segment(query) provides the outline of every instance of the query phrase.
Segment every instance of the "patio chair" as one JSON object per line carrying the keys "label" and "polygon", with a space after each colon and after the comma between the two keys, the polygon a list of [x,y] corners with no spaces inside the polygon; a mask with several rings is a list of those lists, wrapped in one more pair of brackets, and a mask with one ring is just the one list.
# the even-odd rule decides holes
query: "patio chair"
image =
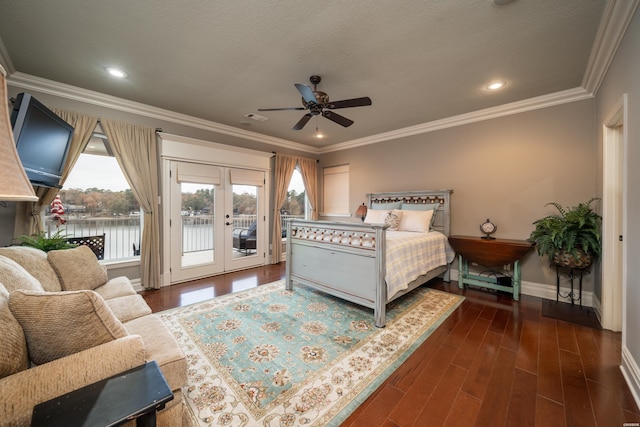
{"label": "patio chair", "polygon": [[257,222],[254,221],[249,228],[234,228],[233,233],[233,248],[238,251],[247,254],[251,251],[255,251],[257,247],[256,245],[257,231]]}
{"label": "patio chair", "polygon": [[88,246],[94,253],[99,261],[104,259],[105,234],[100,235],[92,236],[75,237],[71,237],[67,238],[68,242],[73,244],[84,245]]}

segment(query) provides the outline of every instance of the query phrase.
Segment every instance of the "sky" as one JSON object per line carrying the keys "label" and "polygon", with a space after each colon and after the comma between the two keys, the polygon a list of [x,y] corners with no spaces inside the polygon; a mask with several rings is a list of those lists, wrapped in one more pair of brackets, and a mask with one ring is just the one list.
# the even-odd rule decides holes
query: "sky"
{"label": "sky", "polygon": [[[64,189],[78,189],[97,188],[114,191],[122,191],[130,187],[124,176],[115,158],[111,157],[86,154],[82,154],[79,158],[70,174],[64,184]],[[297,193],[301,193],[304,189],[301,175],[296,171],[293,176],[290,187],[296,190]]]}

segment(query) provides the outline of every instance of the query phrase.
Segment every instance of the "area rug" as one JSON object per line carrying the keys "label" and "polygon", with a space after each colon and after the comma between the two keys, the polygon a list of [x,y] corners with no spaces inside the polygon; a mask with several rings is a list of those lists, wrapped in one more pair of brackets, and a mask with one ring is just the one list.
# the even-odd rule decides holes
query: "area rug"
{"label": "area rug", "polygon": [[388,305],[386,328],[376,328],[373,323],[373,310],[365,308],[302,286],[295,286],[293,291],[284,290],[284,281],[278,281],[243,292],[221,296],[208,301],[159,313],[160,317],[175,335],[186,355],[188,364],[188,383],[183,391],[187,404],[200,426],[338,426],[462,303],[463,297],[421,287]]}

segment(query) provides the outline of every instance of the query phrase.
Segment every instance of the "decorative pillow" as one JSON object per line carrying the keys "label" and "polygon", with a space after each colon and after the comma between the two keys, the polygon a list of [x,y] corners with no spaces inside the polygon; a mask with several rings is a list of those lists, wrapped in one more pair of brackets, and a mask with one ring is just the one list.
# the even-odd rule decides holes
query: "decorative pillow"
{"label": "decorative pillow", "polygon": [[42,364],[128,335],[123,325],[115,317],[103,299],[93,291],[81,291],[41,293],[20,290],[10,293],[9,308],[22,327],[25,335],[30,359],[37,364]]}
{"label": "decorative pillow", "polygon": [[9,246],[0,248],[0,255],[10,258],[19,264],[35,278],[41,285],[44,290],[53,292],[62,290],[59,279],[55,271],[47,259],[47,253],[39,249],[26,246]]}
{"label": "decorative pillow", "polygon": [[15,290],[21,289],[39,291],[42,293],[43,289],[40,283],[28,272],[19,264],[10,258],[0,255],[0,281],[6,288],[8,292]]}
{"label": "decorative pillow", "polygon": [[385,224],[389,225],[389,226],[388,230],[393,231],[394,231],[398,230],[400,223],[402,215],[402,211],[397,209],[394,210],[388,213],[385,219]]}
{"label": "decorative pillow", "polygon": [[400,222],[399,231],[426,232],[428,232],[431,224],[431,220],[433,216],[433,210],[423,211],[418,211],[408,210],[403,212]]}
{"label": "decorative pillow", "polygon": [[371,203],[371,209],[380,210],[386,210],[388,211],[396,209],[401,209],[401,202],[391,202],[387,203],[381,202],[378,203],[374,202],[375,203]]}
{"label": "decorative pillow", "polygon": [[436,212],[440,205],[439,203],[432,204],[412,203],[402,203],[401,209],[404,210],[425,211],[432,210],[433,214],[431,218],[430,228],[432,227],[436,217]]}
{"label": "decorative pillow", "polygon": [[63,290],[69,291],[80,290],[91,290],[106,283],[108,279],[106,271],[98,261],[96,255],[88,246],[81,245],[72,249],[55,250],[48,252],[48,257],[49,261],[56,271],[60,280]]}
{"label": "decorative pillow", "polygon": [[21,326],[12,314],[8,305],[10,297],[6,288],[0,282],[0,329],[1,333],[0,342],[0,378],[8,376],[28,368],[28,364],[27,347],[24,334]]}
{"label": "decorative pillow", "polygon": [[385,220],[390,210],[384,209],[369,209],[365,218],[364,223],[371,224],[381,224],[385,223]]}

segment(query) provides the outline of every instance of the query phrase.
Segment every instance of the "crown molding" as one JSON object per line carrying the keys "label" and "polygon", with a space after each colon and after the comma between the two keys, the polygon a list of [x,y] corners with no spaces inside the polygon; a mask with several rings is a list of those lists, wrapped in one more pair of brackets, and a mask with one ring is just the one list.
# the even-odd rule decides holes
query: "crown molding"
{"label": "crown molding", "polygon": [[575,88],[567,90],[485,109],[450,117],[375,135],[329,146],[321,150],[321,154],[358,147],[435,131],[506,116],[586,99],[594,96],[582,88]]}
{"label": "crown molding", "polygon": [[90,104],[173,123],[259,142],[290,149],[318,154],[317,148],[291,141],[237,128],[179,113],[97,92],[34,76],[19,72],[11,74],[6,83],[27,90],[32,90],[72,100]]}
{"label": "crown molding", "polygon": [[640,0],[608,0],[593,46],[585,74],[583,78],[582,87],[590,93],[596,94],[604,78],[634,14],[635,11],[640,3]]}

